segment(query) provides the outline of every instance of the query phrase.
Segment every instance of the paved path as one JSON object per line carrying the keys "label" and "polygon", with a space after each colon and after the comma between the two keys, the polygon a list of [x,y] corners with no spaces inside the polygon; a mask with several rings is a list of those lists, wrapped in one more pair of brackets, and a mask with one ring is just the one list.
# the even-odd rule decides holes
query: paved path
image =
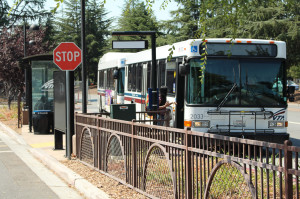
{"label": "paved path", "polygon": [[5,134],[5,130],[0,125],[0,198],[3,199],[35,199],[39,198],[48,199],[57,199],[55,198],[72,199],[83,198],[75,190],[71,188],[65,183],[50,171],[41,163],[34,158],[28,150],[26,146],[15,142],[13,139]]}

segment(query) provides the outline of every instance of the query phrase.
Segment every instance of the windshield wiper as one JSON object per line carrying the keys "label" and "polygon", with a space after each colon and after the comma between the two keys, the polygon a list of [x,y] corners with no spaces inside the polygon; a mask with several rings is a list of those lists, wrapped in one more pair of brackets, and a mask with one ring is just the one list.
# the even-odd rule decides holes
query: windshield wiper
{"label": "windshield wiper", "polygon": [[232,87],[228,93],[226,95],[219,105],[218,104],[217,111],[219,111],[219,110],[225,103],[228,99],[229,95],[234,91],[237,86],[237,85],[235,82]]}

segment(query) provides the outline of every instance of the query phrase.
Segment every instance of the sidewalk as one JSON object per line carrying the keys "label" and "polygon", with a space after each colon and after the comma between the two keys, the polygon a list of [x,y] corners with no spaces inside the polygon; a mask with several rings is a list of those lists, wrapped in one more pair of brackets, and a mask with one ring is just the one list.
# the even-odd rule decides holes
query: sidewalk
{"label": "sidewalk", "polygon": [[108,194],[107,194],[67,167],[58,161],[66,160],[65,155],[65,150],[53,150],[54,146],[54,138],[53,134],[45,135],[40,135],[32,133],[29,133],[29,128],[27,124],[22,127],[22,135],[20,135],[2,123],[0,121],[0,125],[5,128],[6,132],[9,136],[13,138],[20,144],[25,145],[29,145],[29,150],[33,155],[34,157],[38,159],[51,170],[71,186],[78,190],[85,198],[92,199],[104,199],[109,198]]}

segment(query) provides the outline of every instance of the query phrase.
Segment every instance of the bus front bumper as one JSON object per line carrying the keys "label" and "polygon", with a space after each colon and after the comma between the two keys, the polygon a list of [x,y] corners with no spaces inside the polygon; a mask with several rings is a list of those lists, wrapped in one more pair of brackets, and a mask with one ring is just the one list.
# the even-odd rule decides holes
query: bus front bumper
{"label": "bus front bumper", "polygon": [[262,141],[277,143],[283,144],[285,140],[289,140],[289,134],[287,133],[265,133],[244,132],[210,132],[208,133],[214,134],[226,136],[242,138],[244,139],[248,139]]}

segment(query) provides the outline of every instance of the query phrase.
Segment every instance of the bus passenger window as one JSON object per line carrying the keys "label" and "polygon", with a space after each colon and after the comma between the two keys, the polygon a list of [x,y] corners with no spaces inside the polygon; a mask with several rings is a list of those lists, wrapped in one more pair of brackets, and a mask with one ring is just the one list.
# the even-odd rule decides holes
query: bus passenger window
{"label": "bus passenger window", "polygon": [[[147,89],[150,88],[150,84],[151,74],[151,63],[148,63],[147,66],[147,86],[146,84],[147,88]],[[146,91],[148,92],[148,90]]]}
{"label": "bus passenger window", "polygon": [[114,69],[111,69],[110,72],[110,86],[111,90],[114,90],[115,88],[114,82],[113,73]]}
{"label": "bus passenger window", "polygon": [[166,65],[165,60],[160,60],[158,66],[158,70],[156,71],[159,71],[159,78],[158,87],[165,86],[165,77]]}
{"label": "bus passenger window", "polygon": [[175,85],[176,79],[176,62],[167,62],[166,67],[167,72],[166,73],[166,85],[168,89],[168,94],[175,94],[176,89]]}
{"label": "bus passenger window", "polygon": [[142,87],[142,65],[140,62],[136,68],[136,88],[137,92],[140,92]]}
{"label": "bus passenger window", "polygon": [[128,68],[128,91],[131,91],[132,87],[132,65],[129,65]]}
{"label": "bus passenger window", "polygon": [[136,91],[136,65],[133,65],[132,68],[132,72],[131,70],[132,75],[131,84],[131,89],[132,91]]}
{"label": "bus passenger window", "polygon": [[111,89],[111,77],[112,79],[111,74],[111,70],[108,70],[107,73],[107,78],[108,86],[107,84],[108,89]]}
{"label": "bus passenger window", "polygon": [[103,88],[104,86],[104,71],[99,71],[98,76],[99,88]]}

